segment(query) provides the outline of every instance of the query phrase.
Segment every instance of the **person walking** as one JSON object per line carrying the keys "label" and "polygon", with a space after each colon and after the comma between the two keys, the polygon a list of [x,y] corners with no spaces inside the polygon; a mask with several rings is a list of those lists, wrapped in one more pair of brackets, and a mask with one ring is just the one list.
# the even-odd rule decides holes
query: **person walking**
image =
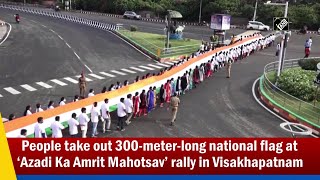
{"label": "person walking", "polygon": [[154,106],[153,108],[154,110],[157,105],[157,97],[156,86],[153,87],[154,101]]}
{"label": "person walking", "polygon": [[97,129],[98,124],[100,117],[101,119],[100,112],[100,111],[97,106],[97,102],[95,102],[94,101],[93,106],[91,110],[91,114],[92,130],[92,137],[97,137],[98,134]]}
{"label": "person walking", "polygon": [[87,136],[88,123],[90,120],[87,114],[86,113],[86,108],[82,108],[81,110],[81,114],[79,116],[79,121],[80,127],[82,134],[82,138],[86,138]]}
{"label": "person walking", "polygon": [[130,121],[133,115],[133,107],[132,96],[133,95],[129,94],[127,95],[127,99],[124,100],[124,102],[127,114],[127,118],[126,121],[125,121],[128,126],[131,122],[132,121]]}
{"label": "person walking", "polygon": [[34,128],[34,137],[37,138],[45,138],[47,137],[46,133],[45,128],[43,125],[43,117],[38,117],[37,122],[37,123]]}
{"label": "person walking", "polygon": [[76,119],[76,113],[72,113],[71,117],[72,118],[68,120],[69,132],[70,136],[72,137],[76,137],[78,133],[78,129],[79,123]]}
{"label": "person walking", "polygon": [[62,138],[63,136],[62,131],[64,128],[64,126],[59,122],[60,120],[60,116],[56,116],[55,119],[55,121],[51,124],[52,134],[52,138]]}
{"label": "person walking", "polygon": [[102,123],[102,130],[104,134],[107,131],[112,131],[110,130],[111,122],[111,118],[110,113],[109,106],[108,102],[110,101],[108,99],[104,99],[104,103],[101,105],[101,109]]}
{"label": "person walking", "polygon": [[147,95],[147,102],[148,104],[147,108],[147,112],[150,113],[154,108],[154,93],[152,87],[150,87]]}
{"label": "person walking", "polygon": [[80,97],[83,98],[85,98],[86,88],[87,84],[86,80],[84,76],[84,73],[81,73],[81,76],[78,81],[80,93]]}
{"label": "person walking", "polygon": [[163,106],[165,100],[165,95],[166,97],[165,92],[165,90],[163,84],[162,84],[160,88],[159,96],[160,102],[160,107],[164,107]]}
{"label": "person walking", "polygon": [[227,72],[227,78],[230,78],[231,76],[231,69],[232,63],[232,59],[229,59],[227,62],[226,68]]}
{"label": "person walking", "polygon": [[120,101],[117,106],[117,110],[118,122],[118,127],[117,125],[118,130],[122,131],[126,130],[124,128],[124,118],[126,117],[127,113],[126,108],[124,102],[124,98],[121,98]]}
{"label": "person walking", "polygon": [[311,46],[309,40],[306,40],[305,45],[305,57],[303,58],[308,58],[310,54],[310,48]]}
{"label": "person walking", "polygon": [[139,116],[141,116],[143,114],[145,117],[147,114],[147,100],[145,92],[145,91],[144,89],[140,95],[140,109]]}
{"label": "person walking", "polygon": [[133,118],[135,118],[139,115],[140,109],[140,101],[141,103],[140,99],[139,92],[136,92],[134,98],[133,97],[134,109],[134,113]]}
{"label": "person walking", "polygon": [[171,126],[173,126],[176,120],[176,116],[178,111],[178,107],[180,103],[180,99],[178,98],[176,92],[173,97],[171,99],[171,103],[170,103],[172,111],[171,124]]}

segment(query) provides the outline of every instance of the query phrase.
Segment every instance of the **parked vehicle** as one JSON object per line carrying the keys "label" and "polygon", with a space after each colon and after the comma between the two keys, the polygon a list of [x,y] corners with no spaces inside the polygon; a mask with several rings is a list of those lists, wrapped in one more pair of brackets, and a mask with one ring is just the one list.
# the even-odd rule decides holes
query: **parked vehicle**
{"label": "parked vehicle", "polygon": [[268,31],[270,30],[270,26],[264,25],[263,23],[256,21],[249,21],[247,25],[247,29],[253,30],[257,30]]}
{"label": "parked vehicle", "polygon": [[132,11],[126,11],[123,16],[123,18],[128,19],[142,20],[141,19],[141,15],[139,15]]}

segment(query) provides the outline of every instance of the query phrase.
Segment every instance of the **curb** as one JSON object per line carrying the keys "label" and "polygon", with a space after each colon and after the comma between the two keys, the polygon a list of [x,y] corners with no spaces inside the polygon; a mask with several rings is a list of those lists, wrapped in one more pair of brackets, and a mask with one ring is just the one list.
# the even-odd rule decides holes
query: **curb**
{"label": "curb", "polygon": [[[258,85],[258,91],[257,91],[259,96],[262,101],[269,109],[273,111],[277,114],[289,121],[295,123],[301,124],[306,126],[312,129],[312,132],[317,135],[320,135],[320,128],[317,127],[305,122],[299,118],[294,115],[290,114],[291,113],[279,107],[271,102],[268,98],[264,96],[260,89],[260,85]],[[261,79],[260,77],[259,84],[260,84]]]}
{"label": "curb", "polygon": [[3,43],[7,36],[9,32],[8,24],[4,22],[3,23],[3,24],[1,24],[2,27],[3,25],[4,24],[6,27],[6,33],[1,37],[0,38],[0,45]]}

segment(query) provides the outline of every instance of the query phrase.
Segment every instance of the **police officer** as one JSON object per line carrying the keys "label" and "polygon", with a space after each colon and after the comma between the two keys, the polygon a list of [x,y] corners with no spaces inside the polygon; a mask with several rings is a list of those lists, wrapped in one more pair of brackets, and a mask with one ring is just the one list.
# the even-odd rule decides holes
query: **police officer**
{"label": "police officer", "polygon": [[176,121],[176,116],[178,111],[178,107],[180,103],[180,99],[178,98],[176,93],[174,93],[174,95],[171,99],[170,106],[171,104],[172,111],[171,126],[173,126],[175,121]]}
{"label": "police officer", "polygon": [[80,96],[81,98],[85,98],[86,86],[87,85],[86,80],[83,73],[82,72],[80,79],[79,77],[79,82]]}

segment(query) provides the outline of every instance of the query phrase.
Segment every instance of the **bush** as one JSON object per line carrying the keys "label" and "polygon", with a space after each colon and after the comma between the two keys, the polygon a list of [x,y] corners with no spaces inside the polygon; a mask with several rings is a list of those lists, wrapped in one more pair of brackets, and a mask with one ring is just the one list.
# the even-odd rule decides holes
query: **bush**
{"label": "bush", "polygon": [[132,31],[133,32],[138,30],[138,27],[136,26],[131,25],[130,27],[130,31]]}
{"label": "bush", "polygon": [[319,62],[320,64],[320,59],[302,59],[298,61],[299,66],[303,69],[305,70],[309,70],[316,71],[317,69],[317,67],[316,67]]}
{"label": "bush", "polygon": [[[317,73],[313,71],[298,69],[290,69],[283,71],[279,79],[278,83],[278,87],[289,94],[298,98],[305,101],[311,101],[315,99],[315,95],[316,87],[314,84],[314,80],[316,76]],[[319,95],[317,99],[320,99]]]}

